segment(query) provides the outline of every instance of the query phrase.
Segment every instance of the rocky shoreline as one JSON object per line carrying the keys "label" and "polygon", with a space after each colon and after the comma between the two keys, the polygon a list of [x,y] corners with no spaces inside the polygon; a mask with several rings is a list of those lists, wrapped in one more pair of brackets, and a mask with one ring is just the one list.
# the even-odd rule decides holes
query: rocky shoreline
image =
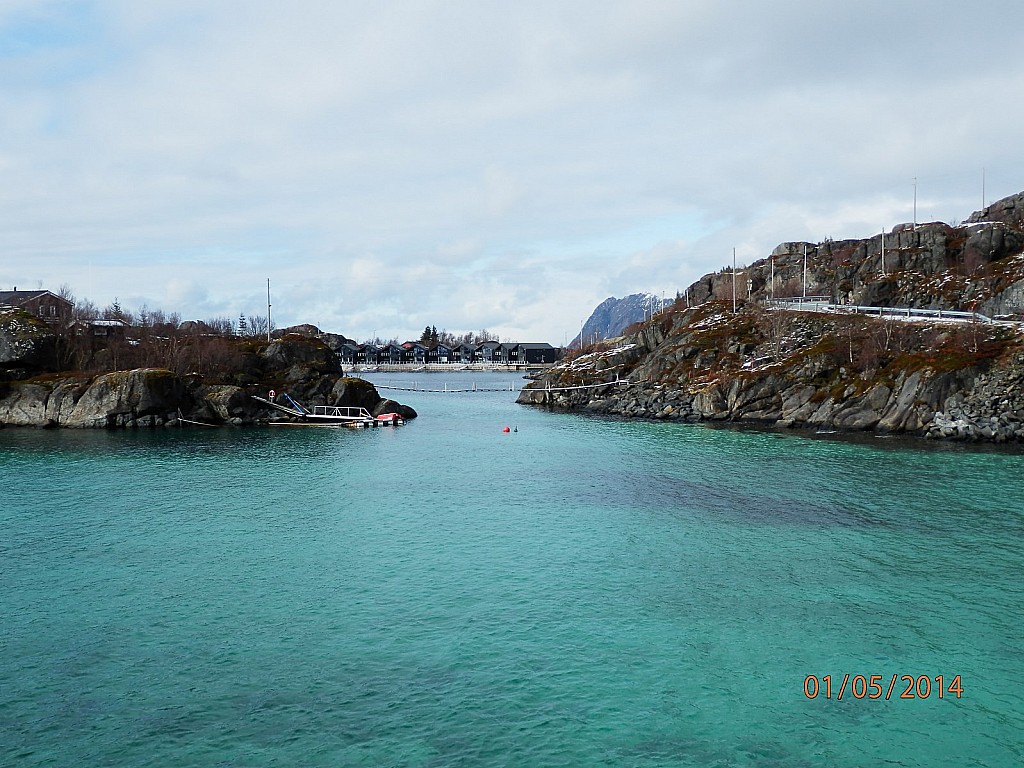
{"label": "rocky shoreline", "polygon": [[[767,257],[743,268],[744,282],[737,285],[735,267],[709,273],[690,285],[674,304],[651,319],[554,367],[521,392],[519,403],[635,418],[691,422],[716,422],[908,435],[943,440],[1024,444],[1024,192],[995,202],[970,216],[962,225],[908,223],[861,240],[782,243]],[[922,321],[881,315],[881,308],[957,310],[967,322]],[[800,312],[777,301],[778,297],[821,296],[836,312]],[[864,308],[879,308],[879,315],[862,315]]]}
{"label": "rocky shoreline", "polygon": [[[1014,332],[998,330],[983,338],[966,337],[962,329],[904,324],[895,330],[880,320],[831,318],[800,313],[770,316],[751,307],[734,316],[726,305],[710,303],[696,309],[672,312],[649,323],[633,334],[608,342],[604,348],[569,360],[538,377],[520,392],[518,403],[633,418],[689,422],[730,422],[776,427],[827,429],[913,435],[936,439],[1001,443],[1024,442],[1024,348]],[[936,347],[928,350],[916,339],[903,339],[910,353],[893,346],[891,357],[865,361],[864,347],[882,334],[933,338]]]}
{"label": "rocky shoreline", "polygon": [[[236,382],[210,381],[197,374],[178,375],[168,369],[152,367],[96,374],[68,373],[36,373],[0,382],[0,426],[51,428],[142,428],[176,426],[189,421],[215,426],[226,425],[240,426],[265,424],[272,419],[281,420],[280,413],[253,399],[250,395],[266,396],[269,391],[287,392],[308,405],[321,404],[362,407],[374,415],[395,411],[408,420],[417,416],[412,408],[381,397],[370,382],[345,376],[332,353],[323,343],[300,336],[286,337],[254,347],[233,377]],[[18,364],[34,361],[39,356],[25,343]],[[29,349],[35,357],[23,353]]]}

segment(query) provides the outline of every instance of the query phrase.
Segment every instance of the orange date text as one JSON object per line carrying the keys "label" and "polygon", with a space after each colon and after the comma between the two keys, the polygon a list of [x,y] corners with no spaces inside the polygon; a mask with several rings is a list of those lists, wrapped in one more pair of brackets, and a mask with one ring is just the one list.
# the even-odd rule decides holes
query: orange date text
{"label": "orange date text", "polygon": [[926,675],[917,676],[894,673],[891,677],[880,675],[852,675],[848,673],[841,677],[808,675],[804,678],[803,691],[807,699],[823,698],[841,700],[851,697],[857,699],[927,699],[931,697],[960,699],[964,691],[960,674],[951,678],[940,675],[930,677]]}

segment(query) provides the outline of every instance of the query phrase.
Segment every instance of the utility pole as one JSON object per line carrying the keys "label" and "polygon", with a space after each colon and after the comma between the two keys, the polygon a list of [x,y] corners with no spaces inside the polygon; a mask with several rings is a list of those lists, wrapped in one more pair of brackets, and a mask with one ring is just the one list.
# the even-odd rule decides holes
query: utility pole
{"label": "utility pole", "polygon": [[880,249],[881,253],[881,271],[883,276],[887,275],[886,274],[885,265],[885,252],[884,248],[885,244],[885,231],[883,226],[881,233],[881,245]]}
{"label": "utility pole", "polygon": [[773,301],[774,299],[775,273],[775,256],[773,253],[770,258],[771,260],[771,276],[770,297]]}
{"label": "utility pole", "polygon": [[733,247],[733,258],[732,281],[732,291],[733,313],[736,313],[737,309],[736,286],[736,249]]}
{"label": "utility pole", "polygon": [[982,171],[982,206],[981,210],[984,211],[986,206],[985,183],[985,169],[983,166]]}
{"label": "utility pole", "polygon": [[267,324],[267,342],[271,341],[271,303],[270,280],[268,276],[267,283],[267,299],[268,303],[267,305],[268,309]]}
{"label": "utility pole", "polygon": [[913,226],[914,230],[918,229],[918,177],[914,176],[913,179]]}
{"label": "utility pole", "polygon": [[803,246],[803,266],[802,289],[802,297],[806,299],[807,293],[806,289],[807,287],[807,259],[806,242]]}

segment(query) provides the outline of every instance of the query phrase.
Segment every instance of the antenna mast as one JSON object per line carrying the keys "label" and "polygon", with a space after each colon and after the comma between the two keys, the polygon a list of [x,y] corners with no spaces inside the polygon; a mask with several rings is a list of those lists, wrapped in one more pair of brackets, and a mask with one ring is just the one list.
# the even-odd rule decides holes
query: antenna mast
{"label": "antenna mast", "polygon": [[914,193],[913,202],[913,229],[916,230],[917,216],[917,177],[913,177],[913,189]]}
{"label": "antenna mast", "polygon": [[881,233],[881,271],[883,276],[887,275],[886,274],[885,265],[885,229],[883,226]]}
{"label": "antenna mast", "polygon": [[736,249],[733,247],[733,258],[732,281],[732,293],[733,313],[736,313],[737,309],[736,286]]}
{"label": "antenna mast", "polygon": [[803,270],[802,291],[802,295],[804,299],[807,295],[807,254],[806,243],[804,243],[803,248]]}

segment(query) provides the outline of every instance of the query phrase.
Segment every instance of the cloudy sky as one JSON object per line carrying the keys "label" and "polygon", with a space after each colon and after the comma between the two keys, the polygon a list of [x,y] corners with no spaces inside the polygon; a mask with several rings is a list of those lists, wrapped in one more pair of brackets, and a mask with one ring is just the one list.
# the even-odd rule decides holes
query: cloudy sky
{"label": "cloudy sky", "polygon": [[960,221],[987,202],[1024,190],[1024,4],[1016,0],[889,0],[441,1],[257,0],[0,0],[0,289],[70,286],[78,297],[179,312],[185,319],[265,313],[267,278],[271,279],[276,326],[307,322],[353,337],[417,337],[426,324],[458,332],[487,328],[507,339],[563,343],[604,298],[642,291],[669,295],[730,261],[734,246],[742,264],[764,257],[782,240],[863,237],[912,219],[916,180],[917,220]]}

